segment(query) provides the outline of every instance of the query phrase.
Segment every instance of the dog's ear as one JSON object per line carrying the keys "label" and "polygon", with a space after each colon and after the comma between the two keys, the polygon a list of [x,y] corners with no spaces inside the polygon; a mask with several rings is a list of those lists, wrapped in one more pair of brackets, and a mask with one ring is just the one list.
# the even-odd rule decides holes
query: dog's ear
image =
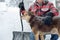
{"label": "dog's ear", "polygon": [[28,11],[28,15],[30,16],[34,16],[34,13],[30,11]]}

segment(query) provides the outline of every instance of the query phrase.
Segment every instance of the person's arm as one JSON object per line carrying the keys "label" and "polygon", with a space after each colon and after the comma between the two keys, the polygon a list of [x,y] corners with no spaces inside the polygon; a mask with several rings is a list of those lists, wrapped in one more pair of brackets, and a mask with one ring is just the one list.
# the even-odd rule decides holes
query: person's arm
{"label": "person's arm", "polygon": [[50,12],[47,12],[46,14],[46,18],[44,20],[44,24],[47,25],[51,25],[52,23],[52,18],[56,16],[58,16],[58,14],[59,14],[57,10],[52,3],[49,4],[50,8]]}
{"label": "person's arm", "polygon": [[50,12],[52,12],[54,16],[58,16],[59,14],[58,10],[54,7],[53,3],[50,3]]}

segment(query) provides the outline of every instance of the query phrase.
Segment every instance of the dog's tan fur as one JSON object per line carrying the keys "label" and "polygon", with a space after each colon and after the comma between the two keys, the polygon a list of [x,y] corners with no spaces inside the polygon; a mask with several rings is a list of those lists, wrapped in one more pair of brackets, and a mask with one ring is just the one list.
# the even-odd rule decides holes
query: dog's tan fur
{"label": "dog's tan fur", "polygon": [[[60,37],[60,17],[53,17],[53,25],[52,25],[49,27],[45,25],[43,25],[43,27],[38,29],[36,25],[35,25],[31,28],[35,36],[35,40],[38,40],[39,39],[38,35],[40,35],[41,39],[42,40],[44,40],[43,34],[44,36],[45,32],[50,32],[51,34],[55,33],[59,35]],[[24,15],[22,18],[25,19],[30,23],[29,21],[31,17],[31,16],[28,15],[26,11]]]}

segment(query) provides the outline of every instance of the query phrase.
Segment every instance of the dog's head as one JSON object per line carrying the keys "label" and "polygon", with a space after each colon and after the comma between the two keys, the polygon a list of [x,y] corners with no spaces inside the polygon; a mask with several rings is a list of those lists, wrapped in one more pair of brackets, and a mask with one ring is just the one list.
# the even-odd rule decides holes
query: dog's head
{"label": "dog's head", "polygon": [[35,26],[39,26],[43,24],[42,18],[43,20],[44,18],[45,17],[36,16],[38,15],[33,15],[33,13],[32,12],[28,12],[28,15],[27,13],[23,16],[23,20],[24,19],[29,22],[31,27]]}

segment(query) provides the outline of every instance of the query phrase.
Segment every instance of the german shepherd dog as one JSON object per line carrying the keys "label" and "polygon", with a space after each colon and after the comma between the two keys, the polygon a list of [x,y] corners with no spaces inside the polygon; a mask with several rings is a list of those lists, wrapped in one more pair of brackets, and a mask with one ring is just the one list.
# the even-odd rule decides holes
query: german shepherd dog
{"label": "german shepherd dog", "polygon": [[42,36],[46,33],[50,33],[53,34],[54,33],[59,35],[60,37],[60,17],[53,17],[53,24],[48,26],[49,25],[44,25],[42,19],[46,18],[44,17],[40,17],[35,15],[31,15],[30,17],[30,15],[26,13],[27,14],[23,16],[23,19],[26,19],[30,24],[30,25],[35,37],[35,40],[39,40],[39,36],[41,39],[42,40],[44,40],[44,36]]}

